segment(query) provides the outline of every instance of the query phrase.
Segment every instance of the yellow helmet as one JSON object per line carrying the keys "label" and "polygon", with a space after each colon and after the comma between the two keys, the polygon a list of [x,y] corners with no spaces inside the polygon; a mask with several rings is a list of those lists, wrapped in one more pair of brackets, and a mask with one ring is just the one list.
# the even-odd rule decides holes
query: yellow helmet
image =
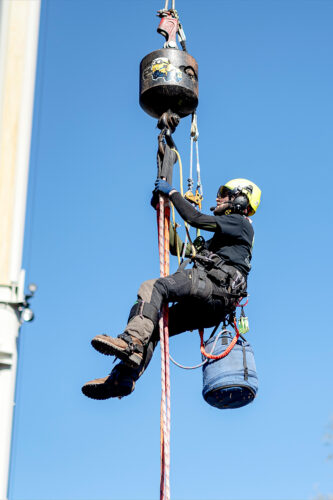
{"label": "yellow helmet", "polygon": [[225,184],[219,188],[218,194],[221,193],[223,188],[226,188],[236,197],[242,194],[246,196],[249,204],[248,215],[253,215],[256,211],[259,206],[260,202],[261,195],[261,191],[257,185],[250,181],[246,179],[234,179],[229,181]]}

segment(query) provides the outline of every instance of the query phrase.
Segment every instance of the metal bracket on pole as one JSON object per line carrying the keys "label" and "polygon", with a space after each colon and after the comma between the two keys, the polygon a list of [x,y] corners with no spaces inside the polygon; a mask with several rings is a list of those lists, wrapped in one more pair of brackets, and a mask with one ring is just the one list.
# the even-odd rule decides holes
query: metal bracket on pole
{"label": "metal bracket on pole", "polygon": [[0,285],[0,307],[7,306],[11,307],[15,312],[21,324],[24,322],[28,322],[34,320],[34,314],[30,307],[29,301],[34,295],[37,290],[37,285],[33,283],[29,284],[28,288],[30,293],[26,294],[24,292],[24,286],[25,272],[26,271],[22,270],[20,276],[20,283],[14,283],[11,285],[6,286],[4,285]]}

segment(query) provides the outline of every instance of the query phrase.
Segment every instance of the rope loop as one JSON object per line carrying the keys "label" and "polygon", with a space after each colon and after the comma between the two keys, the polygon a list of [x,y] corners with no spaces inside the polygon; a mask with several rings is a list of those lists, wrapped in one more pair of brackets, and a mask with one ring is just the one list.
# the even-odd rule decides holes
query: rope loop
{"label": "rope loop", "polygon": [[235,307],[239,307],[243,308],[248,305],[249,299],[247,298],[245,303],[243,304],[241,304],[241,302],[243,299],[243,297],[241,297],[235,306]]}
{"label": "rope loop", "polygon": [[[238,339],[240,335],[240,333],[238,329],[236,319],[234,319],[233,327],[234,327],[236,334],[233,338],[231,342],[224,352],[223,352],[219,355],[214,355],[206,352],[203,339],[204,332],[203,328],[199,330],[200,340],[200,350],[203,356],[204,356],[209,359],[214,360],[218,360],[223,358],[227,356],[231,351],[236,344]],[[214,350],[213,348],[212,351]]]}

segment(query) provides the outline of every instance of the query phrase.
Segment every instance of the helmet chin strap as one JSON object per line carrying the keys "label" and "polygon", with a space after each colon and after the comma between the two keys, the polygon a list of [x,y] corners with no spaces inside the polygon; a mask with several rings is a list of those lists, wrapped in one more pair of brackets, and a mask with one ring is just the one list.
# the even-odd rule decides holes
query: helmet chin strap
{"label": "helmet chin strap", "polygon": [[220,205],[218,205],[214,207],[210,207],[210,210],[214,212],[214,215],[225,214],[223,215],[228,215],[232,213],[235,213],[246,214],[246,209],[244,206],[244,210],[238,209],[237,204],[238,206],[237,199],[236,200],[236,204],[234,200],[227,202],[225,202]]}
{"label": "helmet chin strap", "polygon": [[213,214],[227,214],[227,215],[231,213],[233,205],[231,201],[227,202],[225,202],[221,204],[214,207],[212,207],[209,209],[215,213]]}

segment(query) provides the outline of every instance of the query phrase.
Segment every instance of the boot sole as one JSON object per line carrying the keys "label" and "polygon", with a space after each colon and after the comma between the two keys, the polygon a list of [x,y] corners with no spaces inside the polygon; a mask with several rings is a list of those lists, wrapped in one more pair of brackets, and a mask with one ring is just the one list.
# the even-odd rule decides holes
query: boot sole
{"label": "boot sole", "polygon": [[135,387],[135,383],[133,380],[132,387],[130,384],[126,386],[111,383],[97,384],[85,384],[81,389],[82,393],[87,397],[97,400],[104,400],[112,398],[121,398],[130,395],[134,391]]}
{"label": "boot sole", "polygon": [[101,353],[105,355],[113,355],[117,357],[121,360],[128,366],[135,369],[138,369],[142,361],[142,357],[135,353],[129,356],[121,349],[111,345],[107,342],[102,339],[92,339],[91,343],[94,349]]}

